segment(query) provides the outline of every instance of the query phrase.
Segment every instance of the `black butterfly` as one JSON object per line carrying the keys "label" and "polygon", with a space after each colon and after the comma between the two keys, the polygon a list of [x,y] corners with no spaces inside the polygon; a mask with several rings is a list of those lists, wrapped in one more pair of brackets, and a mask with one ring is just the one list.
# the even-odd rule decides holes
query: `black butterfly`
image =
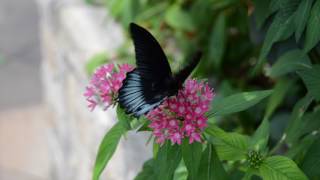
{"label": "black butterfly", "polygon": [[166,57],[161,47],[154,37],[145,29],[131,22],[130,27],[131,35],[134,43],[136,58],[136,68],[132,71],[127,73],[126,79],[123,82],[123,86],[120,88],[118,97],[120,106],[125,109],[126,113],[131,114],[136,117],[140,116],[147,113],[151,110],[160,105],[164,100],[167,97],[175,95],[182,86],[183,83],[199,62],[202,54],[198,52],[193,56],[190,64],[176,74],[172,74],[170,66]]}

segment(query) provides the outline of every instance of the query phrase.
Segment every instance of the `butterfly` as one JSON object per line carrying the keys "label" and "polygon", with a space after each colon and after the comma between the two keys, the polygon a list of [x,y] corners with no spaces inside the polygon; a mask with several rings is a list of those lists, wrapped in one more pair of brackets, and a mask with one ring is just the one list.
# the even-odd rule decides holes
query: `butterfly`
{"label": "butterfly", "polygon": [[184,82],[199,62],[201,57],[201,52],[196,52],[192,57],[190,63],[177,73],[173,74],[165,54],[156,39],[145,29],[133,23],[130,23],[130,31],[133,41],[135,50],[136,62],[136,67],[134,70],[127,73],[122,86],[119,90],[118,100],[121,108],[123,108],[127,114],[130,114],[136,117],[146,114],[151,110],[159,106],[166,98],[177,94],[179,89],[181,89]]}

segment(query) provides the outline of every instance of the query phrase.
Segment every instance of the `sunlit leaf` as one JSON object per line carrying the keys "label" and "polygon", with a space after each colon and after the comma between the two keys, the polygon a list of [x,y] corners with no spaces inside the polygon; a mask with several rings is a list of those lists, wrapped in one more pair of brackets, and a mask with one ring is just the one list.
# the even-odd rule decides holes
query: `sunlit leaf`
{"label": "sunlit leaf", "polygon": [[249,138],[246,136],[236,133],[230,132],[232,133],[228,133],[224,131],[216,126],[212,124],[211,124],[206,128],[205,132],[209,134],[209,135],[213,137],[212,143],[213,143],[221,160],[240,160],[245,159],[248,151],[249,143]]}
{"label": "sunlit leaf", "polygon": [[270,125],[269,120],[265,118],[261,123],[257,130],[255,132],[253,136],[250,140],[250,149],[258,151],[262,151],[266,148],[268,141],[269,137]]}
{"label": "sunlit leaf", "polygon": [[177,29],[188,31],[194,31],[194,29],[195,27],[191,17],[190,18],[190,14],[186,13],[180,6],[176,5],[172,5],[166,12],[165,17],[165,21],[171,26]]}
{"label": "sunlit leaf", "polygon": [[212,109],[209,113],[209,116],[220,116],[242,111],[247,109],[255,105],[268,96],[272,93],[272,90],[266,90],[264,91],[256,91],[240,93],[229,96],[225,98],[221,98],[217,100],[214,100],[212,105]]}
{"label": "sunlit leaf", "polygon": [[306,180],[308,179],[304,174],[292,160],[283,156],[273,156],[265,159],[261,166],[259,170],[262,178],[265,180]]}
{"label": "sunlit leaf", "polygon": [[93,172],[93,180],[99,180],[99,178],[104,169],[114,153],[116,149],[122,134],[126,132],[125,128],[119,123],[117,123],[110,129],[104,137],[99,147],[98,153],[97,154]]}

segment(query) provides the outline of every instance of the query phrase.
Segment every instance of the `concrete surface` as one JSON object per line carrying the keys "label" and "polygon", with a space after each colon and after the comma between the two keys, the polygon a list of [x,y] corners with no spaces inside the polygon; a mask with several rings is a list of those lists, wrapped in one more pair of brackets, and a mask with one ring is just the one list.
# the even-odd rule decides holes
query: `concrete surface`
{"label": "concrete surface", "polygon": [[40,78],[40,50],[38,21],[39,21],[37,8],[34,1],[24,1],[0,0],[0,180],[45,180],[49,178],[49,159],[48,148],[46,136],[47,130],[50,126],[49,120],[49,116],[45,109],[41,104],[41,95],[42,90]]}
{"label": "concrete surface", "polygon": [[39,24],[38,25],[39,20],[37,8],[35,2],[31,0],[25,1],[21,0],[17,1],[7,0],[0,0],[0,110],[14,108],[41,102],[41,97],[40,68],[40,57]]}

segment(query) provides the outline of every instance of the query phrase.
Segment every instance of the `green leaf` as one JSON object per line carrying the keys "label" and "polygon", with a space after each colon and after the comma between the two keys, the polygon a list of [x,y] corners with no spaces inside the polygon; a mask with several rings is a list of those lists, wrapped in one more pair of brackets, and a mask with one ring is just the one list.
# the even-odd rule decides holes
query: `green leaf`
{"label": "green leaf", "polygon": [[307,52],[313,48],[320,40],[320,12],[320,1],[317,0],[313,6],[311,12],[308,22],[306,31],[306,35],[305,42],[304,51]]}
{"label": "green leaf", "polygon": [[174,177],[173,180],[187,180],[188,178],[188,171],[183,160],[181,160],[181,161],[174,173]]}
{"label": "green leaf", "polygon": [[264,119],[270,119],[270,117],[274,112],[276,108],[280,105],[284,98],[287,92],[292,85],[293,84],[290,80],[286,79],[280,79],[276,84],[272,94],[270,97],[268,102],[267,105],[265,114]]}
{"label": "green leaf", "polygon": [[318,101],[320,101],[320,65],[315,65],[310,69],[305,68],[304,70],[298,72],[299,75],[302,79],[307,88],[309,93]]}
{"label": "green leaf", "polygon": [[181,149],[179,145],[171,145],[170,142],[167,141],[158,151],[155,163],[157,165],[155,166],[156,178],[159,180],[171,180],[173,177],[174,173],[182,158],[181,151]]}
{"label": "green leaf", "polygon": [[97,67],[98,67],[106,63],[107,63],[108,56],[107,53],[100,53],[96,54],[92,57],[90,58],[86,64],[86,71],[88,75],[92,75]]}
{"label": "green leaf", "polygon": [[296,42],[298,42],[302,34],[303,33],[306,26],[306,24],[308,20],[312,5],[313,1],[314,0],[302,0],[295,14],[295,29],[296,27],[295,36]]}
{"label": "green leaf", "polygon": [[241,160],[245,159],[248,151],[249,145],[249,138],[246,136],[236,133],[228,133],[224,131],[216,126],[212,124],[209,124],[208,128],[204,131],[213,137],[212,143],[216,146],[215,147],[219,156],[222,160]]}
{"label": "green leaf", "polygon": [[262,178],[265,180],[307,180],[307,178],[304,174],[292,160],[283,156],[273,156],[265,159],[261,166],[259,170]]}
{"label": "green leaf", "polygon": [[290,120],[285,131],[286,136],[286,142],[290,145],[294,144],[296,141],[300,136],[302,131],[300,131],[300,129],[303,123],[302,118],[304,114],[304,113],[313,100],[313,99],[310,95],[306,95],[306,96],[298,101],[294,107],[291,115]]}
{"label": "green leaf", "polygon": [[[274,43],[280,41],[284,40],[291,36],[294,31],[293,24],[293,14],[295,9],[293,5],[290,3],[286,4],[283,8],[281,4],[280,9],[275,16],[268,30],[261,50],[257,65],[256,66],[254,70],[255,73],[259,67],[260,68],[262,64],[265,60]],[[291,1],[295,3],[295,0]]]}
{"label": "green leaf", "polygon": [[181,30],[188,31],[194,31],[195,29],[194,23],[192,20],[192,19],[189,14],[182,9],[181,8],[181,7],[175,4],[174,4],[167,10],[165,16],[165,20],[168,24],[174,28]]}
{"label": "green leaf", "polygon": [[267,18],[268,18],[269,14],[268,11],[269,13],[269,9],[268,7],[270,3],[270,0],[262,0],[264,1],[258,0],[253,0],[254,5],[255,9],[254,14],[257,26],[259,27],[257,28],[261,28]]}
{"label": "green leaf", "polygon": [[312,145],[308,151],[301,166],[302,169],[310,179],[316,179],[320,178],[320,173],[319,169],[320,165],[320,139],[317,139]]}
{"label": "green leaf", "polygon": [[138,173],[138,175],[133,179],[136,180],[154,180],[155,178],[154,165],[155,167],[154,160],[155,159],[151,159],[147,161],[146,161],[143,166],[142,171]]}
{"label": "green leaf", "polygon": [[260,125],[256,131],[253,136],[250,140],[250,149],[258,151],[262,151],[266,148],[268,141],[269,137],[269,133],[270,127],[269,120],[265,118]]}
{"label": "green leaf", "polygon": [[117,116],[118,119],[120,123],[126,130],[130,130],[131,128],[130,121],[133,120],[133,117],[129,115],[126,114],[124,109],[123,109],[118,105],[116,110]]}
{"label": "green leaf", "polygon": [[220,15],[218,16],[216,21],[212,29],[212,31],[210,35],[209,44],[208,46],[209,48],[208,56],[209,60],[214,62],[216,68],[219,68],[224,54],[226,43],[226,18],[224,14],[225,13],[220,13]]}
{"label": "green leaf", "polygon": [[120,123],[117,123],[110,129],[104,137],[99,147],[98,153],[97,154],[93,172],[93,180],[99,180],[99,178],[102,172],[111,158],[114,153],[116,149],[118,144],[121,137],[126,131]]}
{"label": "green leaf", "polygon": [[225,170],[221,162],[218,157],[215,149],[213,145],[209,144],[208,144],[206,149],[205,150],[202,154],[201,160],[198,173],[198,176],[197,176],[199,180],[225,180],[229,179]]}
{"label": "green leaf", "polygon": [[301,140],[295,145],[287,151],[285,155],[290,158],[293,159],[300,155],[305,153],[313,143],[318,137],[318,136],[313,134],[309,134]]}
{"label": "green leaf", "polygon": [[242,111],[247,109],[253,106],[258,103],[263,99],[270,95],[272,92],[272,90],[265,90],[263,91],[259,91],[245,92],[232,95],[225,98],[221,98],[217,100],[214,100],[212,105],[212,109],[209,113],[209,116],[220,116]]}
{"label": "green leaf", "polygon": [[197,178],[197,173],[199,165],[201,158],[202,148],[202,144],[197,142],[190,144],[189,143],[187,139],[186,138],[183,142],[182,147],[182,156],[189,173],[188,179],[192,180],[196,180]]}
{"label": "green leaf", "polygon": [[307,67],[311,67],[311,63],[307,55],[302,51],[298,49],[294,50],[292,50],[287,52],[281,56],[279,58],[276,62],[272,67],[268,73],[269,76],[274,78],[277,77],[282,76],[288,73],[298,70],[300,70]]}

